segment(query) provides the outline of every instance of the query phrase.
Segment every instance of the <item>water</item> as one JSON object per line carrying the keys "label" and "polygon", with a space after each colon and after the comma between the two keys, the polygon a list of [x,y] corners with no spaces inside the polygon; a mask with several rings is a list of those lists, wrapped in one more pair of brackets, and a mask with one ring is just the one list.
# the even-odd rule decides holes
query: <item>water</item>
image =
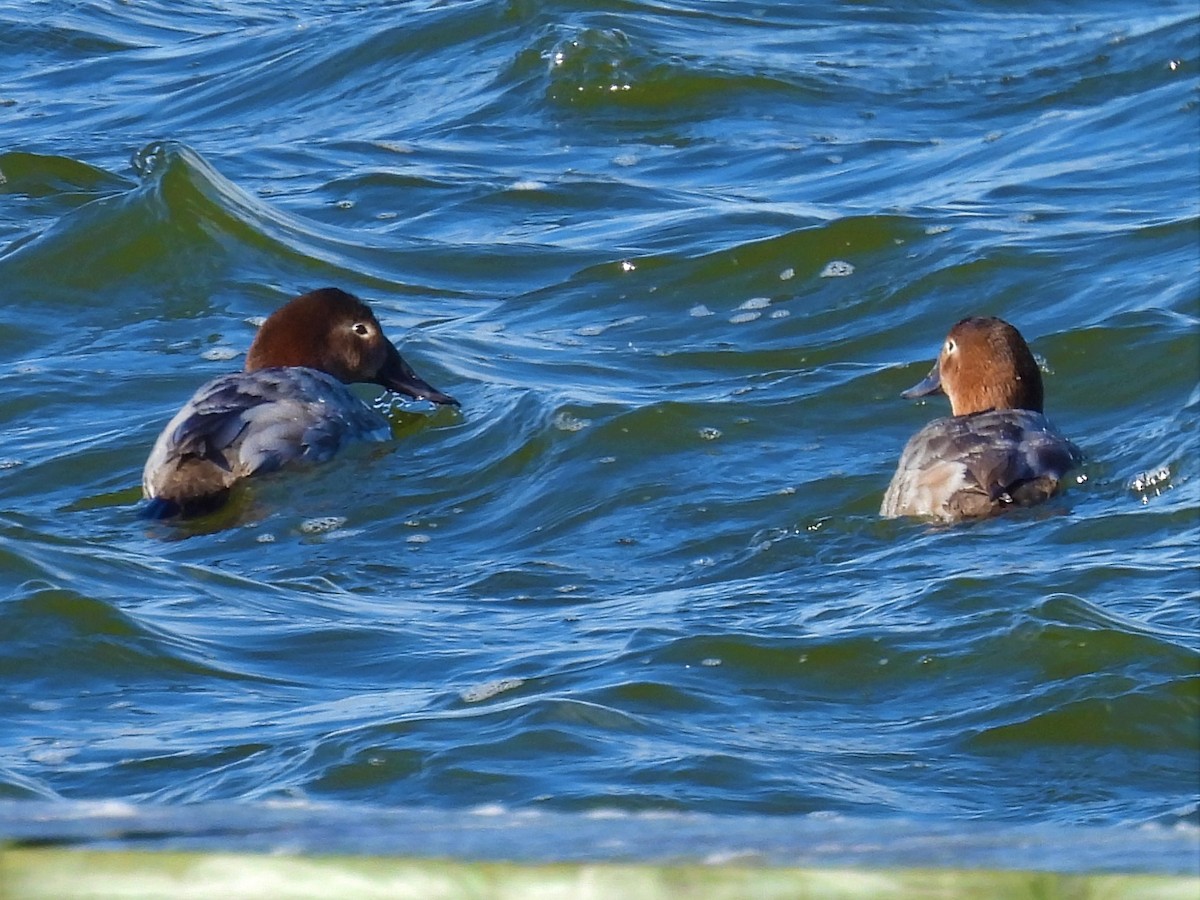
{"label": "water", "polygon": [[[1200,79],[1200,18],[1190,2],[1043,7],[704,3],[513,3],[0,3],[0,422],[0,819],[8,836],[85,839],[96,809],[176,835],[280,807],[306,810],[310,848],[346,847],[345,821],[424,821],[441,836],[370,849],[446,852],[445,837],[481,813],[550,823],[493,851],[509,856],[575,856],[567,822],[585,830],[594,852],[654,856],[654,841],[605,850],[663,818],[703,856],[722,832],[761,849],[816,828],[855,849],[873,829],[927,836],[886,859],[938,863],[961,834],[1001,835],[986,855],[948,857],[1011,866],[1195,870],[1200,817],[1200,515]],[[253,484],[224,515],[183,526],[138,520],[140,468],[161,426],[202,380],[238,367],[256,322],[296,292],[332,283],[366,297],[416,370],[463,402],[462,412],[389,404],[397,441]],[[1020,327],[1045,365],[1048,414],[1089,456],[1076,484],[1049,508],[958,529],[879,520],[877,506],[907,436],[946,407],[896,396],[924,375],[948,326],[966,314],[998,314]]]}

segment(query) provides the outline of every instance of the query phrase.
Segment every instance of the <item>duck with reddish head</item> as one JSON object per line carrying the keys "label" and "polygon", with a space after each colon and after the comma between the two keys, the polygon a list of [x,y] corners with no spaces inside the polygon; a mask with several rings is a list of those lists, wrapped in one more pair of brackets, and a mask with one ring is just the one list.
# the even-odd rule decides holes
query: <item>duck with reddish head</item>
{"label": "duck with reddish head", "polygon": [[243,371],[218,377],[203,385],[173,418],[158,437],[143,470],[143,493],[150,501],[143,513],[152,518],[198,514],[218,508],[238,479],[275,470],[292,461],[325,462],[351,440],[385,441],[392,436],[388,421],[347,389],[349,383],[372,383],[412,398],[457,407],[458,401],[419,378],[386,336],[371,309],[355,296],[335,288],[323,288],[295,298],[273,313],[262,325],[248,351]]}
{"label": "duck with reddish head", "polygon": [[916,516],[951,521],[985,518],[1012,508],[1036,505],[1056,494],[1066,473],[1082,462],[1082,453],[1053,426],[1043,414],[1043,385],[1039,367],[1022,336],[1013,326],[998,318],[973,317],[960,321],[951,330],[928,377],[901,395],[910,399],[944,392],[950,402],[952,415],[929,422],[907,443],[879,511],[885,517]]}

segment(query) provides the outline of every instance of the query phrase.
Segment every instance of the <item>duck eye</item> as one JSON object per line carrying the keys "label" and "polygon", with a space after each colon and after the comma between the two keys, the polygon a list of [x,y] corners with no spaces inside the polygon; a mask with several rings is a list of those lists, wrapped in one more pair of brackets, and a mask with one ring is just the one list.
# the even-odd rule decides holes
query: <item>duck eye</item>
{"label": "duck eye", "polygon": [[356,322],[352,327],[355,334],[361,337],[367,337],[370,333],[370,329],[367,324],[360,322]]}
{"label": "duck eye", "polygon": [[947,355],[954,353],[956,350],[956,342],[952,339],[947,339],[945,344],[944,351]]}

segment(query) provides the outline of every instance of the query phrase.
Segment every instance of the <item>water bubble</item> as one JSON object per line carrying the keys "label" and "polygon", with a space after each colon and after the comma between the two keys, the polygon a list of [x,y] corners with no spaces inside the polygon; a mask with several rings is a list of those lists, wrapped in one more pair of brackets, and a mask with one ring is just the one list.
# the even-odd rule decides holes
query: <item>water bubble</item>
{"label": "water bubble", "polygon": [[410,535],[406,538],[406,542],[412,544],[424,544],[430,542],[431,539],[429,535],[425,534],[413,534],[415,535]]}
{"label": "water bubble", "polygon": [[703,304],[697,304],[689,309],[689,315],[693,317],[704,317],[714,315],[715,313]]}
{"label": "water bubble", "polygon": [[1172,474],[1169,466],[1163,465],[1155,469],[1139,473],[1132,478],[1129,484],[1130,491],[1141,494],[1141,500],[1144,505],[1149,503],[1150,498],[1160,496],[1162,492],[1171,488],[1170,480]]}
{"label": "water bubble", "polygon": [[588,98],[602,94],[611,96],[631,91],[644,67],[640,63],[640,55],[634,51],[631,40],[622,31],[603,29],[585,29],[572,37],[562,41],[548,54],[551,95],[557,100],[569,102],[587,102]]}
{"label": "water bubble", "polygon": [[767,308],[771,303],[770,298],[764,297],[754,297],[745,301],[736,308],[740,310],[759,310]]}
{"label": "water bubble", "polygon": [[722,433],[719,429],[711,427],[701,427],[698,433],[702,439],[710,441],[720,438]]}
{"label": "water bubble", "polygon": [[845,277],[851,275],[855,271],[855,267],[849,262],[842,260],[831,260],[823,269],[820,273],[819,277],[825,278],[836,277]]}
{"label": "water bubble", "polygon": [[208,361],[227,361],[237,357],[240,351],[230,347],[215,347],[204,351],[200,354],[202,358]]}
{"label": "water bubble", "polygon": [[795,270],[791,266],[782,270],[779,275],[779,279],[782,281],[790,280],[795,277]]}
{"label": "water bubble", "polygon": [[746,311],[734,315],[730,317],[729,322],[735,324],[740,324],[754,321],[761,317],[761,312],[755,311]]}
{"label": "water bubble", "polygon": [[505,679],[498,679],[465,689],[458,694],[465,703],[475,703],[484,701],[496,696],[501,693],[518,688],[524,684],[524,679],[516,678],[509,678]]}
{"label": "water bubble", "polygon": [[707,667],[716,667],[722,665],[723,661],[719,658],[706,658],[701,661],[701,665]]}
{"label": "water bubble", "polygon": [[347,521],[346,517],[338,516],[328,516],[324,517],[316,517],[305,520],[299,527],[300,531],[307,534],[318,534],[332,532],[342,527]]}
{"label": "water bubble", "polygon": [[564,411],[559,411],[554,417],[552,421],[553,427],[561,431],[572,432],[577,432],[586,428],[591,424],[590,420],[579,418]]}

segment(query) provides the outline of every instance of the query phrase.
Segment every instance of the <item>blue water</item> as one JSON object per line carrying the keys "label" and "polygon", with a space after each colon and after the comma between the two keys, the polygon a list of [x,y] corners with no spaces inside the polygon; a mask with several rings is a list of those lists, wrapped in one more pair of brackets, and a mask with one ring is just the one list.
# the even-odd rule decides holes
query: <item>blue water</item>
{"label": "blue water", "polygon": [[[553,826],[497,853],[551,857],[560,821],[619,838],[656,816],[769,844],[771,832],[843,834],[849,847],[871,828],[929,835],[888,861],[942,862],[934,844],[969,829],[1050,840],[1058,855],[1003,836],[987,865],[1198,871],[1200,805],[1200,17],[1193,3],[990,4],[598,3],[49,3],[0,2],[0,776],[0,838],[85,839],[97,807],[185,832],[215,810],[309,809],[308,847],[337,847],[347,818],[434,816],[444,833],[466,817],[543,815]],[[270,476],[240,491],[224,514],[182,525],[138,519],[140,469],[158,431],[201,381],[239,367],[256,322],[295,293],[329,284],[363,295],[417,371],[464,403],[461,411],[381,400],[395,426],[393,444],[357,448],[326,467]],[[1068,492],[1045,508],[962,528],[878,519],[878,504],[907,436],[947,407],[897,397],[925,374],[949,325],[968,314],[998,314],[1021,328],[1044,366],[1048,416],[1088,454]],[[371,849],[447,853],[440,837]],[[655,855],[649,842],[616,852]]]}

